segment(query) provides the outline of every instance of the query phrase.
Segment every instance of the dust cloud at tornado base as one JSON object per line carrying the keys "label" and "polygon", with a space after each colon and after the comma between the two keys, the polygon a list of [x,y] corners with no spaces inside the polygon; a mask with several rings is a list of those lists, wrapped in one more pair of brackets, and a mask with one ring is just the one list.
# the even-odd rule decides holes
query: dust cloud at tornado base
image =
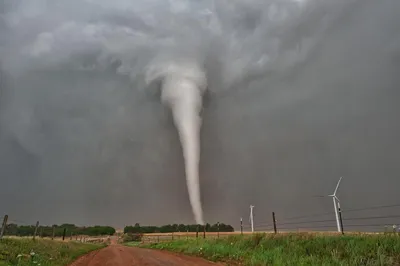
{"label": "dust cloud at tornado base", "polygon": [[[322,28],[323,14],[305,19],[293,35],[287,36],[286,44],[290,44],[302,36],[319,38],[305,58],[289,69],[285,67],[269,70],[228,87],[222,94],[215,87],[221,82],[213,76],[219,71],[209,73],[211,94],[202,113],[200,179],[204,215],[207,222],[222,221],[236,225],[240,216],[247,218],[249,204],[255,205],[256,221],[269,221],[271,210],[284,217],[329,211],[333,208],[329,199],[314,199],[313,195],[330,193],[340,175],[345,177],[340,192],[343,208],[399,203],[400,197],[397,192],[399,172],[398,159],[400,124],[398,117],[400,107],[396,106],[399,95],[398,86],[400,82],[400,35],[396,27],[399,23],[400,3],[388,1],[356,1],[339,12],[340,17],[327,28]],[[31,71],[15,79],[14,69],[7,66],[9,58],[0,53],[2,71],[0,109],[0,178],[4,185],[0,186],[0,212],[7,212],[13,219],[34,223],[38,218],[44,223],[111,224],[120,226],[136,222],[151,224],[193,222],[186,188],[181,147],[168,110],[160,102],[158,96],[138,90],[143,84],[126,76],[116,74],[113,66],[98,72],[85,72],[56,68]],[[0,45],[6,46],[7,27],[0,26]],[[210,69],[218,68],[218,64],[210,64]]]}

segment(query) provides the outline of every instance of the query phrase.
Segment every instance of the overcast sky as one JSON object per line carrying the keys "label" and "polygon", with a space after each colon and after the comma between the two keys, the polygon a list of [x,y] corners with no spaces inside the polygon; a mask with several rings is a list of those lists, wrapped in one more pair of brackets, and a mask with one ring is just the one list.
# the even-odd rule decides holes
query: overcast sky
{"label": "overcast sky", "polygon": [[[127,225],[138,222],[144,224],[192,223],[193,219],[186,188],[180,144],[168,110],[160,102],[156,84],[146,88],[143,77],[146,67],[157,59],[191,58],[204,66],[208,76],[210,90],[203,114],[201,162],[201,188],[206,222],[220,221],[238,226],[241,215],[247,223],[250,203],[255,205],[256,224],[268,223],[273,210],[282,221],[286,217],[333,211],[332,200],[313,196],[331,194],[339,177],[344,176],[339,193],[343,209],[361,208],[378,205],[400,204],[400,168],[398,151],[400,147],[399,91],[400,75],[400,0],[327,0],[296,3],[282,0],[220,1],[168,1],[12,0],[0,0],[0,216],[8,213],[11,221],[33,223],[38,220],[45,224],[59,223]],[[373,216],[398,213],[400,207],[350,215]],[[370,223],[393,223],[395,219],[374,221]]]}

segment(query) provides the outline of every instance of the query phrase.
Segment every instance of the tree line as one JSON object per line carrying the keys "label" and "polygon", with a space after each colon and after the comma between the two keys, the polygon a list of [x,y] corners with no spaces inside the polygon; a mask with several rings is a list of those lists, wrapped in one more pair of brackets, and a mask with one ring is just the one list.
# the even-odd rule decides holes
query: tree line
{"label": "tree line", "polygon": [[[192,232],[203,231],[205,227],[195,224],[191,225],[177,224],[172,224],[160,226],[141,226],[138,222],[133,226],[126,226],[124,229],[124,233],[161,233],[184,232]],[[205,226],[206,232],[233,232],[234,228],[230,225],[227,225],[223,223],[209,224],[208,222]]]}
{"label": "tree line", "polygon": [[[54,228],[54,236],[59,237],[63,236],[65,229],[66,231],[66,236],[77,235],[97,236],[104,235],[112,235],[117,231],[113,227],[107,226],[98,226],[80,227],[73,224],[61,224],[63,225],[43,226],[39,226],[37,233],[38,236],[47,237],[52,237],[53,233],[53,226]],[[35,226],[31,225],[25,226],[27,225],[8,224],[5,231],[5,235],[24,236],[34,236]]]}

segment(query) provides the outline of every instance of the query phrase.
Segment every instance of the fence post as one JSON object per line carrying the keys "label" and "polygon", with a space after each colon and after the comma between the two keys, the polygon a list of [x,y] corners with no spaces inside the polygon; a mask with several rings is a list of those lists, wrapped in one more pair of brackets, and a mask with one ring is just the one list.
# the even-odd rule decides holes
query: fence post
{"label": "fence post", "polygon": [[204,225],[203,228],[203,239],[207,238],[206,237],[206,225]]}
{"label": "fence post", "polygon": [[50,239],[54,240],[55,234],[55,225],[53,225],[52,228],[52,238]]}
{"label": "fence post", "polygon": [[276,220],[275,216],[275,212],[272,212],[273,221],[274,233],[277,234]]}
{"label": "fence post", "polygon": [[241,235],[243,235],[243,220],[244,219],[240,218],[240,225]]}
{"label": "fence post", "polygon": [[7,224],[8,216],[9,215],[5,215],[3,219],[3,221],[0,233],[0,238],[1,240],[3,236],[4,236]]}
{"label": "fence post", "polygon": [[218,221],[217,223],[217,238],[219,238],[220,232],[220,226],[218,225],[220,225]]}
{"label": "fence post", "polygon": [[186,235],[188,241],[189,235],[189,228],[187,228],[187,234]]}
{"label": "fence post", "polygon": [[199,230],[199,225],[197,225],[196,234],[196,238],[198,238]]}
{"label": "fence post", "polygon": [[64,241],[65,240],[66,232],[66,228],[64,228],[63,233],[62,241],[63,240]]}
{"label": "fence post", "polygon": [[35,240],[35,236],[36,237],[39,224],[39,221],[37,221],[34,232],[33,239],[34,240]]}

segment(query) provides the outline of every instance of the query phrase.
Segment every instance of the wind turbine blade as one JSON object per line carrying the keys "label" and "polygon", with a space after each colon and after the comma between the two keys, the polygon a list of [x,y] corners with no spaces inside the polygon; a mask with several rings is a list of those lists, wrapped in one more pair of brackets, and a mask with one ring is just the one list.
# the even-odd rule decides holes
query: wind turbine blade
{"label": "wind turbine blade", "polygon": [[340,202],[340,201],[336,195],[333,197],[338,201],[336,202]]}
{"label": "wind turbine blade", "polygon": [[342,178],[341,176],[334,191],[333,195],[336,195],[336,193],[340,184],[340,183],[342,179]]}

